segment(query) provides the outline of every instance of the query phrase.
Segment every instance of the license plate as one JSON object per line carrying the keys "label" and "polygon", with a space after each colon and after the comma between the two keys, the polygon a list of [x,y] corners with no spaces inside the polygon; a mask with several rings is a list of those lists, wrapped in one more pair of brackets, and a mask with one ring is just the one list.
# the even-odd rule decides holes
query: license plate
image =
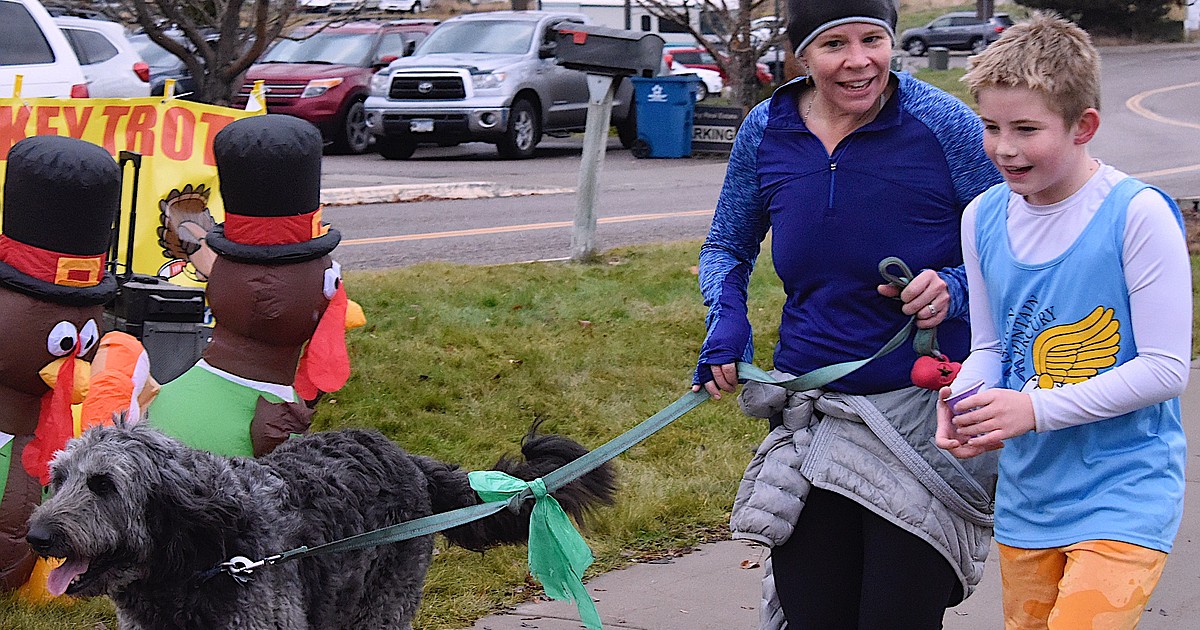
{"label": "license plate", "polygon": [[415,119],[410,121],[410,131],[414,133],[429,133],[434,131],[434,121],[431,119]]}

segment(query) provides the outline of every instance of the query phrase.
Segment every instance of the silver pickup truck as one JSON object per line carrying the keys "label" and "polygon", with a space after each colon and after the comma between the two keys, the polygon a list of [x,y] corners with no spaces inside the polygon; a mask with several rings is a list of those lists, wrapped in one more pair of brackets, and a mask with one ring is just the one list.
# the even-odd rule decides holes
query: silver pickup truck
{"label": "silver pickup truck", "polygon": [[[585,129],[589,93],[585,73],[558,66],[553,52],[558,27],[588,21],[582,14],[534,11],[500,11],[457,16],[439,25],[411,56],[398,59],[372,77],[370,95],[365,102],[367,129],[375,135],[378,152],[387,159],[408,159],[422,142],[446,146],[469,141],[494,142],[502,158],[530,158],[543,135],[560,136]],[[627,149],[637,138],[631,81],[622,80],[614,98],[612,120],[622,144]]]}

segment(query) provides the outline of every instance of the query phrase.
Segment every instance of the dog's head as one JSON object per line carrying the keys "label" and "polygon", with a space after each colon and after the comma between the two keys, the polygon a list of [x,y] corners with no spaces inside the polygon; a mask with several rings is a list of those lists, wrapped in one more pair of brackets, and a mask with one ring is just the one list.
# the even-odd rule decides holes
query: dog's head
{"label": "dog's head", "polygon": [[214,526],[212,518],[228,513],[227,507],[212,505],[215,514],[204,515],[204,508],[195,504],[207,495],[220,493],[197,492],[194,461],[202,455],[148,427],[96,427],[69,443],[51,462],[51,495],[30,517],[27,539],[37,555],[64,559],[64,563],[50,572],[47,585],[50,593],[88,596],[109,593],[132,582],[185,571],[184,565],[198,561],[190,546],[209,543],[212,533],[187,540],[197,529]]}

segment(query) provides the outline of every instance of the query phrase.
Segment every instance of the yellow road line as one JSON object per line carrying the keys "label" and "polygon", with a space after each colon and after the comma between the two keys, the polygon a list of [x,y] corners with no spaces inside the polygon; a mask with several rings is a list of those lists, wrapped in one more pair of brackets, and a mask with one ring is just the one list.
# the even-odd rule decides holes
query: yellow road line
{"label": "yellow road line", "polygon": [[1141,179],[1166,176],[1191,172],[1196,171],[1200,171],[1200,164],[1178,167],[1132,174],[1132,176]]}
{"label": "yellow road line", "polygon": [[[1137,94],[1126,100],[1125,105],[1130,111],[1151,121],[1200,130],[1200,124],[1172,119],[1153,112],[1141,104],[1143,101],[1151,96],[1175,90],[1200,87],[1200,82],[1193,82],[1154,89]],[[1200,164],[1156,170],[1132,174],[1132,176],[1142,179],[1166,176],[1200,171]]]}
{"label": "yellow road line", "polygon": [[1200,81],[1191,83],[1182,84],[1155,89],[1143,92],[1130,97],[1125,103],[1126,107],[1133,112],[1150,120],[1157,122],[1200,130],[1200,124],[1176,120],[1157,114],[1142,106],[1142,101],[1150,96],[1180,89],[1200,87]]}
{"label": "yellow road line", "polygon": [[[552,222],[481,228],[369,238],[351,239],[341,241],[340,246],[377,244],[470,236],[476,236],[549,229],[570,228],[575,224],[572,220]],[[713,209],[691,211],[660,213],[652,213],[601,218],[597,220],[599,224],[612,224],[700,216],[712,216]]]}

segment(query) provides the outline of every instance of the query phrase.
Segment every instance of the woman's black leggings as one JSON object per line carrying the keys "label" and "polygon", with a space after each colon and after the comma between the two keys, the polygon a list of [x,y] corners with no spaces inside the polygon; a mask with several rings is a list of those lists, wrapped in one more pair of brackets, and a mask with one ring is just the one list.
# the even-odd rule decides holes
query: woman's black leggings
{"label": "woman's black leggings", "polygon": [[928,630],[941,628],[944,611],[952,597],[961,597],[959,581],[949,562],[928,543],[896,526],[842,495],[813,487],[808,497],[793,534],[786,543],[772,549],[772,566],[776,586],[790,630]]}

